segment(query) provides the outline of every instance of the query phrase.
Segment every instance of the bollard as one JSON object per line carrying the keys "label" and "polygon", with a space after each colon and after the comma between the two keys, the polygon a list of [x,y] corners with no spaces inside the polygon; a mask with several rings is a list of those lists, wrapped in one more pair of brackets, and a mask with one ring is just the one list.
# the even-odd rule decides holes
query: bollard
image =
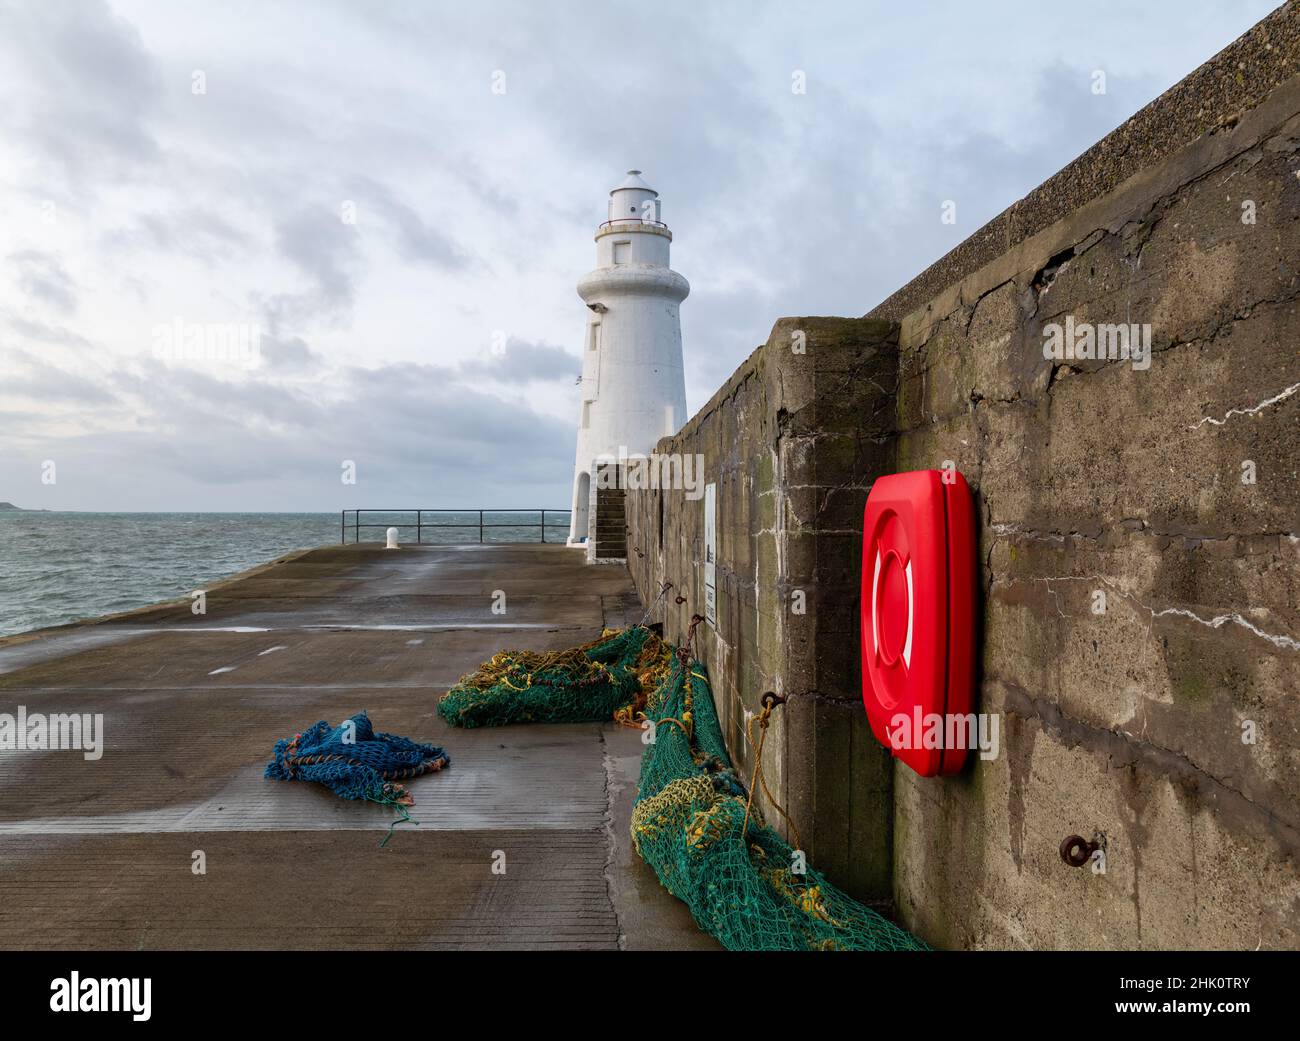
{"label": "bollard", "polygon": [[395,527],[388,527],[386,534],[387,540],[386,549],[395,549],[399,548],[398,539],[398,529]]}

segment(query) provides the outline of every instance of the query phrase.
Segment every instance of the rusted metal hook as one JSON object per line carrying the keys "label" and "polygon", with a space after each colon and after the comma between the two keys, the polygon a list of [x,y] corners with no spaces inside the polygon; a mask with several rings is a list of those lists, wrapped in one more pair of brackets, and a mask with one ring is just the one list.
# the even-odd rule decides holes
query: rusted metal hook
{"label": "rusted metal hook", "polygon": [[760,700],[760,704],[766,708],[773,708],[777,705],[785,704],[787,700],[786,696],[777,694],[771,691],[765,691]]}
{"label": "rusted metal hook", "polygon": [[1081,836],[1074,834],[1066,837],[1060,844],[1059,851],[1062,860],[1070,866],[1078,868],[1085,866],[1100,847],[1099,842],[1086,840]]}

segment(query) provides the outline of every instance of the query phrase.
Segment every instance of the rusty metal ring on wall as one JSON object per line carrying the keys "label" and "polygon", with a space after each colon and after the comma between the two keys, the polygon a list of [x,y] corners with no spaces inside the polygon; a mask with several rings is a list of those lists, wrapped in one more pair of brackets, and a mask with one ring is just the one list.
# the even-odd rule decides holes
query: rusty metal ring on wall
{"label": "rusty metal ring on wall", "polygon": [[1071,835],[1062,840],[1059,848],[1060,856],[1065,863],[1073,867],[1082,867],[1088,862],[1099,847],[1096,842],[1089,841],[1078,835]]}

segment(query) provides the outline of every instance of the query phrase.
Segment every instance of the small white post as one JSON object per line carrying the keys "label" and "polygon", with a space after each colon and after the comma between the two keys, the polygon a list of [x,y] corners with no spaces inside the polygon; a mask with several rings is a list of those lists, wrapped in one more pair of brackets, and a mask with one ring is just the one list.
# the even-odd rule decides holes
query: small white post
{"label": "small white post", "polygon": [[398,537],[398,529],[395,527],[389,527],[386,532],[387,541],[386,548],[390,550],[399,548]]}

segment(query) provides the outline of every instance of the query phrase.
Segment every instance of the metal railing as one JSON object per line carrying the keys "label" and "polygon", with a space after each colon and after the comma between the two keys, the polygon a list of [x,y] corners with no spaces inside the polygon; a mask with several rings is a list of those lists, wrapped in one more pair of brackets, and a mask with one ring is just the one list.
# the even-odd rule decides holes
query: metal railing
{"label": "metal railing", "polygon": [[667,229],[668,225],[662,221],[654,220],[649,220],[635,216],[615,218],[603,222],[598,226],[598,231],[615,225],[624,224],[634,224]]}
{"label": "metal railing", "polygon": [[[415,529],[415,544],[426,544],[426,532],[477,532],[477,538],[439,539],[427,544],[547,542],[547,530],[563,529],[564,537],[548,541],[565,541],[570,523],[571,510],[540,509],[355,509],[341,511],[341,543],[347,544],[350,530],[353,544],[361,542],[361,531],[371,529]],[[387,521],[363,523],[361,515],[414,515],[414,522]],[[529,538],[490,538],[491,529],[515,529],[520,534],[529,533]],[[466,523],[448,523],[425,519],[426,515],[453,515],[470,518]],[[525,515],[519,519],[501,521],[500,516]],[[536,539],[530,536],[535,531]]]}

